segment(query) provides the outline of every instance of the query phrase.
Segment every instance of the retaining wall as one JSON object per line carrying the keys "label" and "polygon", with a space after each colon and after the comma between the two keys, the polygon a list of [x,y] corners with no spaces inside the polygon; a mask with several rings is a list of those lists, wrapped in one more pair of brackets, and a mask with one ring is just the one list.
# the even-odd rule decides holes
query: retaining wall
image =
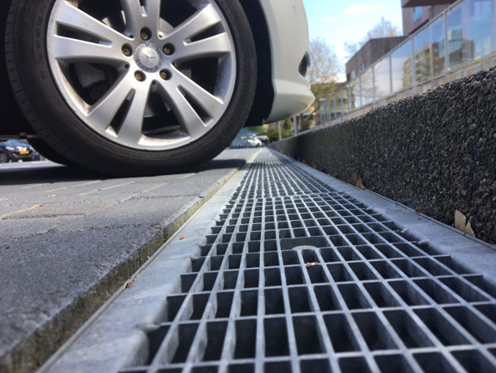
{"label": "retaining wall", "polygon": [[358,175],[366,188],[397,201],[450,225],[454,224],[455,211],[459,210],[469,219],[477,237],[496,244],[496,69],[492,69],[450,83],[425,93],[397,101],[340,124],[304,133],[298,136],[273,144],[272,148],[291,156],[349,183],[355,183]]}

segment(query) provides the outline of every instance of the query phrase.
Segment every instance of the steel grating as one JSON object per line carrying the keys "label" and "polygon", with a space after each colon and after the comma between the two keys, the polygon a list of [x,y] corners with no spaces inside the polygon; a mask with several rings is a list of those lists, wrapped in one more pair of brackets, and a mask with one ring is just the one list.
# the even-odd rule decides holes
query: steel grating
{"label": "steel grating", "polygon": [[146,365],[124,368],[120,373],[249,373],[254,372],[293,373],[366,373],[370,372],[393,373],[487,373],[496,372],[496,290],[479,275],[400,230],[395,224],[344,193],[337,192],[282,157],[265,151],[255,161],[230,201],[225,207],[201,250],[201,256],[193,258],[190,272],[181,275],[179,291],[167,297],[167,313],[160,326],[148,334],[148,360]]}

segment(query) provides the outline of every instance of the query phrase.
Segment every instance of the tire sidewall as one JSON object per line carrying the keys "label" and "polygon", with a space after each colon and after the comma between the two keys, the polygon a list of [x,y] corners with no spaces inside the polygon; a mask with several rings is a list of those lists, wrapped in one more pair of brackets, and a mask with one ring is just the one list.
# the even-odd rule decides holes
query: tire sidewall
{"label": "tire sidewall", "polygon": [[0,152],[0,163],[7,163],[9,162],[9,158],[7,154],[3,152]]}
{"label": "tire sidewall", "polygon": [[237,59],[236,63],[237,71],[234,92],[227,110],[215,126],[200,139],[182,147],[165,151],[148,151],[126,148],[103,137],[92,130],[78,118],[68,105],[56,85],[49,66],[47,52],[47,33],[50,16],[56,0],[20,0],[13,5],[13,42],[10,46],[13,56],[14,72],[11,78],[18,101],[33,128],[45,143],[63,153],[66,158],[76,163],[105,172],[144,173],[182,168],[196,162],[210,159],[224,149],[236,135],[249,113],[255,92],[256,82],[256,55],[253,38],[249,24],[238,1],[228,0],[215,0],[225,17],[233,37]]}

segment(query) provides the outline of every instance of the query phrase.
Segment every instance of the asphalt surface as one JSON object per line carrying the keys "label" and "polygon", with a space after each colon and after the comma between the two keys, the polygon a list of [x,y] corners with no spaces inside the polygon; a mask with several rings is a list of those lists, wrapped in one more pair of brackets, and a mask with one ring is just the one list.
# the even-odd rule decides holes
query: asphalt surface
{"label": "asphalt surface", "polygon": [[50,162],[40,162],[0,165],[0,371],[31,371],[40,365],[193,214],[229,180],[257,150],[228,150],[202,168],[178,174],[152,177],[104,179],[97,175],[85,173],[78,169],[56,165]]}

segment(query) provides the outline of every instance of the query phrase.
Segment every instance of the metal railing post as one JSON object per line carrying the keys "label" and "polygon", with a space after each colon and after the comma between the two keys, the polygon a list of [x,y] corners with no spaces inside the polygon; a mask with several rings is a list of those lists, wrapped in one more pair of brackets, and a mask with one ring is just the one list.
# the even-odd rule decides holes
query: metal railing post
{"label": "metal railing post", "polygon": [[449,45],[449,38],[448,19],[448,13],[446,10],[444,13],[445,28],[444,26],[445,38],[445,73],[447,73],[450,69],[450,64]]}
{"label": "metal railing post", "polygon": [[334,119],[338,118],[337,117],[336,102],[336,94],[334,94],[333,100],[334,110],[333,108],[334,115]]}
{"label": "metal railing post", "polygon": [[412,86],[415,86],[417,83],[416,71],[415,48],[415,36],[417,35],[413,35],[412,40]]}
{"label": "metal railing post", "polygon": [[496,50],[496,0],[492,0],[491,7],[491,13],[493,22],[490,24],[492,24],[492,28],[491,41],[492,51],[495,52]]}
{"label": "metal railing post", "polygon": [[328,108],[327,112],[327,116],[326,121],[328,121],[332,120],[332,111],[331,100],[329,97],[326,101],[327,108]]}
{"label": "metal railing post", "polygon": [[[351,101],[352,99],[351,84],[348,84],[348,110],[351,111],[353,110],[352,105],[352,101]],[[353,102],[353,107],[354,105],[354,100]]]}
{"label": "metal railing post", "polygon": [[362,85],[361,74],[359,77],[359,93],[360,107],[364,106],[363,105],[362,94]]}
{"label": "metal railing post", "polygon": [[389,68],[390,86],[390,94],[394,93],[393,90],[393,76],[392,69],[393,71],[392,58],[392,54],[390,54],[389,57]]}
{"label": "metal railing post", "polygon": [[371,69],[372,75],[372,104],[375,103],[376,99],[376,95],[375,78],[375,67],[374,65]]}
{"label": "metal railing post", "polygon": [[327,120],[327,110],[326,99],[321,99],[321,105],[324,111],[322,112],[323,114],[321,116],[321,124],[325,123]]}

